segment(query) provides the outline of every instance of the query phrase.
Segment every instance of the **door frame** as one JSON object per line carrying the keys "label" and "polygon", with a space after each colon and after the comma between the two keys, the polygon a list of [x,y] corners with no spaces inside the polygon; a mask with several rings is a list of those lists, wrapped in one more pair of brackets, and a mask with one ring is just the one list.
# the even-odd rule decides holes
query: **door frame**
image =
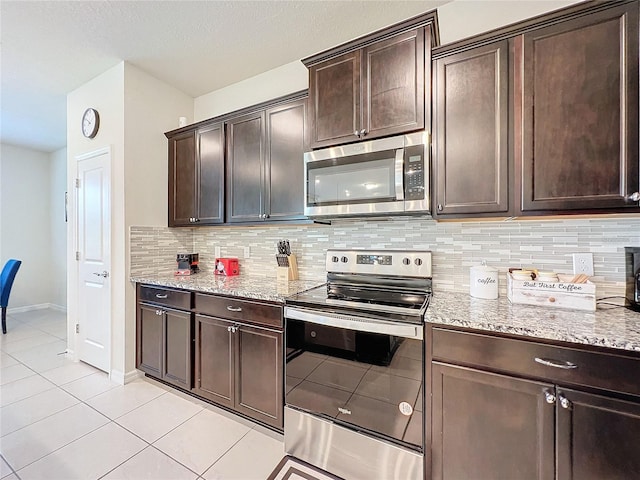
{"label": "door frame", "polygon": [[[79,348],[79,340],[80,336],[77,332],[76,325],[80,325],[80,290],[79,286],[80,278],[80,264],[75,255],[79,250],[79,211],[78,190],[77,185],[79,162],[106,154],[108,156],[107,165],[109,179],[108,183],[109,207],[109,243],[110,257],[113,251],[111,243],[113,184],[111,173],[113,169],[112,147],[108,145],[83,153],[74,156],[74,166],[71,184],[74,194],[70,196],[73,202],[73,214],[68,218],[73,219],[71,251],[69,253],[69,263],[75,264],[69,271],[73,271],[74,277],[69,279],[69,289],[74,293],[68,297],[73,307],[73,315],[67,317],[69,338],[73,338],[73,342],[68,341],[68,348],[68,352],[75,362],[80,361]],[[108,314],[109,360],[108,374],[111,378],[113,328],[111,311],[113,296],[112,282],[109,282],[109,298],[107,303],[109,310]]]}

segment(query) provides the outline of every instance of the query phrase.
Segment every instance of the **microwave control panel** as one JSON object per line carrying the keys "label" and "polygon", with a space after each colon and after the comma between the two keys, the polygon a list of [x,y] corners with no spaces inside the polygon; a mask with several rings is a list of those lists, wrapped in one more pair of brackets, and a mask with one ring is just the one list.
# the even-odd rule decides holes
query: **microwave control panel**
{"label": "microwave control panel", "polygon": [[424,154],[425,150],[424,145],[416,145],[405,148],[405,164],[404,168],[405,186],[405,200],[420,200],[424,199],[425,193],[425,175]]}

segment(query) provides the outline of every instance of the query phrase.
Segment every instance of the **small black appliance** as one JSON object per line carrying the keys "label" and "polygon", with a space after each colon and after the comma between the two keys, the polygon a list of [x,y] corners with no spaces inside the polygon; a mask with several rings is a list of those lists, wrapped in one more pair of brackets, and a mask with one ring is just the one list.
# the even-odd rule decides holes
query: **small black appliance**
{"label": "small black appliance", "polygon": [[626,282],[626,306],[631,309],[640,311],[640,247],[625,247]]}
{"label": "small black appliance", "polygon": [[189,275],[194,274],[199,272],[199,253],[178,253],[176,257],[177,266],[176,275]]}

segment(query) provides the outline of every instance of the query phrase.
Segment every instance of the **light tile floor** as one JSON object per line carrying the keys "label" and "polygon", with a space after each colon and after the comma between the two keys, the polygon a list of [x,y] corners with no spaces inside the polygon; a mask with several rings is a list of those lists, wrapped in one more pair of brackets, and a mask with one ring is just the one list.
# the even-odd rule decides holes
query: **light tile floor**
{"label": "light tile floor", "polygon": [[74,362],[66,357],[66,315],[52,310],[38,310],[8,315],[8,333],[0,338],[0,480],[31,479],[69,480],[112,479],[146,479],[265,480],[284,455],[282,436],[150,379],[140,378],[124,386],[112,383],[106,374],[84,363]]}

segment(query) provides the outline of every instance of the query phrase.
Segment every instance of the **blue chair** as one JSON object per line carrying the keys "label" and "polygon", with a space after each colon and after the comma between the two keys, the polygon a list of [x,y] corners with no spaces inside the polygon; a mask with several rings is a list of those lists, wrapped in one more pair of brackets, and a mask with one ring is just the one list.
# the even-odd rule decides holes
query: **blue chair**
{"label": "blue chair", "polygon": [[3,334],[6,334],[6,313],[9,297],[14,280],[18,270],[22,262],[20,260],[10,259],[5,265],[0,276],[0,304],[2,312],[2,330]]}

